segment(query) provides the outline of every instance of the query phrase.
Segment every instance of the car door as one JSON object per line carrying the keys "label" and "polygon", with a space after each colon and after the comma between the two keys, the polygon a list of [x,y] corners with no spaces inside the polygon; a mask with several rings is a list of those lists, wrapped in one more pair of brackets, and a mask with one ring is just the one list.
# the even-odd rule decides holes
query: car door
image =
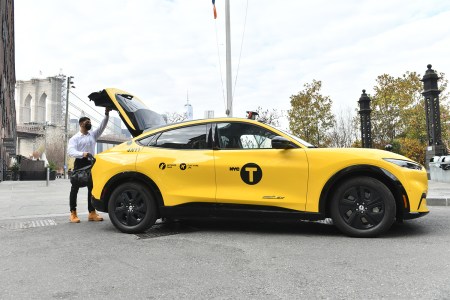
{"label": "car door", "polygon": [[210,134],[211,128],[211,124],[200,124],[189,126],[176,128],[155,134],[147,136],[136,142],[144,147],[138,151],[136,166],[136,171],[145,174],[155,182],[161,192],[165,206],[171,206],[196,202],[215,202],[215,195],[216,189],[214,167],[214,159]]}
{"label": "car door", "polygon": [[217,189],[216,199],[218,203],[252,205],[271,206],[304,211],[306,202],[308,175],[308,164],[305,152],[303,148],[287,149],[272,149],[271,141],[277,134],[265,127],[250,123],[236,121],[232,122],[217,123],[215,131],[215,145],[214,156],[216,165],[215,170]]}

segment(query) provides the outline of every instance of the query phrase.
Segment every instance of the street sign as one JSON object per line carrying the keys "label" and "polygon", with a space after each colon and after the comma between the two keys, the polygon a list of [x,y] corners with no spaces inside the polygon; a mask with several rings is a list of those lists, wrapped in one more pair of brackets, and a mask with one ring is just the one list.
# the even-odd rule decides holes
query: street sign
{"label": "street sign", "polygon": [[3,145],[5,148],[10,147],[15,147],[16,143],[16,140],[13,138],[3,138],[2,141]]}
{"label": "street sign", "polygon": [[10,154],[15,154],[16,152],[16,147],[5,147],[5,151]]}
{"label": "street sign", "polygon": [[16,152],[16,139],[12,138],[3,138],[2,141],[3,147],[4,147],[6,152],[10,154],[15,154]]}

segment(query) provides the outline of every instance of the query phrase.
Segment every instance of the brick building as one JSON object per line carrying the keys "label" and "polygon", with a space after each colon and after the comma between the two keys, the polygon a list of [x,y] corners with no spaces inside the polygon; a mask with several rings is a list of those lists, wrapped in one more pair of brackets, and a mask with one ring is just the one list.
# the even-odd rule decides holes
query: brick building
{"label": "brick building", "polygon": [[5,173],[10,163],[10,158],[16,154],[16,118],[14,97],[15,89],[15,70],[14,15],[14,4],[13,0],[0,0],[0,142],[0,180],[4,179]]}

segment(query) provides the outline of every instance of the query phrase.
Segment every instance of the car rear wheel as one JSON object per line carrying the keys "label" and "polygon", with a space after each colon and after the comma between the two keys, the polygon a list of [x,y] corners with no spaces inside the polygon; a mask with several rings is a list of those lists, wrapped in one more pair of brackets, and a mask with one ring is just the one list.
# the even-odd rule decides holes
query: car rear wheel
{"label": "car rear wheel", "polygon": [[334,224],[344,233],[350,236],[357,237],[374,237],[384,233],[391,227],[395,220],[396,212],[395,200],[391,192],[388,187],[378,180],[370,177],[357,177],[346,181],[340,186],[336,190],[331,203],[331,214]]}
{"label": "car rear wheel", "polygon": [[108,205],[108,211],[110,219],[115,227],[121,231],[127,233],[134,233],[143,232],[155,223],[156,219],[156,206],[154,198],[150,191],[140,184],[139,183],[128,183],[124,183],[116,188],[111,195]]}

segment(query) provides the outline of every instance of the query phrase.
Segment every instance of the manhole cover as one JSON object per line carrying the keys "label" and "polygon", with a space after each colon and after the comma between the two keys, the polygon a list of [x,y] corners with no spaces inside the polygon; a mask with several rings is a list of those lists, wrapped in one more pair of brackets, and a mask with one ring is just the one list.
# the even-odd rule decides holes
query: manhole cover
{"label": "manhole cover", "polygon": [[149,229],[143,233],[137,234],[135,235],[140,239],[144,239],[155,238],[165,236],[187,233],[198,231],[199,229],[185,225],[181,223],[177,222],[169,222],[165,223],[157,223]]}
{"label": "manhole cover", "polygon": [[55,220],[53,219],[41,219],[39,220],[25,221],[21,222],[17,222],[5,224],[1,224],[0,227],[8,229],[24,229],[40,227],[51,226],[56,226],[57,224]]}

